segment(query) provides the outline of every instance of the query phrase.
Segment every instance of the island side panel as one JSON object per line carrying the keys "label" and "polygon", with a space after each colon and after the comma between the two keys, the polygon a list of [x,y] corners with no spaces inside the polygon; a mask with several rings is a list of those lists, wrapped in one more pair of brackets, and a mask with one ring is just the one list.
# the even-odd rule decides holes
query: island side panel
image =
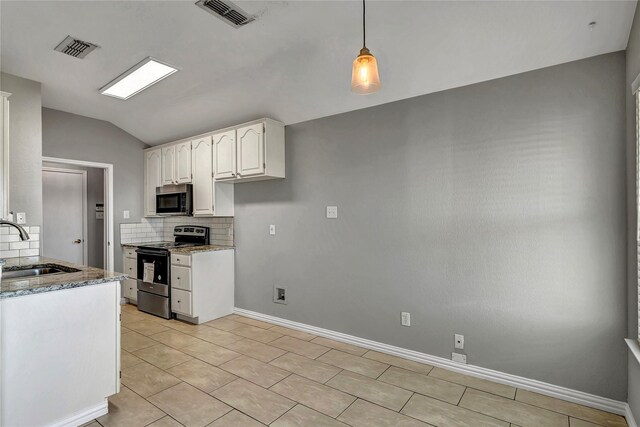
{"label": "island side panel", "polygon": [[109,282],[101,284],[48,292],[0,300],[1,330],[1,425],[16,427],[41,425],[82,424],[86,418],[92,419],[107,412],[107,397],[119,391],[120,295],[120,282]]}

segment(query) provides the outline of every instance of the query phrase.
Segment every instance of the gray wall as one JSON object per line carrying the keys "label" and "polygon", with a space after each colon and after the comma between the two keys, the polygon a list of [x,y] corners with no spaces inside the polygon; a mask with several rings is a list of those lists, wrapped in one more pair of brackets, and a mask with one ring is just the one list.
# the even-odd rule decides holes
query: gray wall
{"label": "gray wall", "polygon": [[[147,147],[144,143],[111,123],[47,108],[42,108],[43,147],[42,156],[90,161],[114,164],[114,245],[115,269],[122,272],[122,250],[120,246],[119,235],[120,223],[139,222],[143,214],[143,149]],[[130,219],[123,219],[123,210],[130,210]]]}
{"label": "gray wall", "polygon": [[9,206],[11,211],[18,212],[25,212],[27,216],[27,223],[33,225],[42,225],[42,179],[41,174],[36,172],[41,168],[42,137],[41,100],[41,83],[4,73],[0,73],[0,90],[12,93],[10,100],[10,195]]}
{"label": "gray wall", "polygon": [[[627,397],[626,318],[625,56],[620,52],[286,127],[287,179],[235,185],[236,306],[447,358],[451,356],[454,332],[465,334],[469,363],[621,400]],[[276,284],[288,287],[289,305],[272,303],[272,287]],[[338,205],[339,219],[325,219],[326,205]],[[412,312],[412,327],[400,326],[400,311]],[[277,236],[269,236],[268,224],[277,224]]]}
{"label": "gray wall", "polygon": [[[86,167],[48,162],[43,162],[43,166],[67,169],[82,170],[87,172],[87,236],[84,236],[88,246],[88,256],[87,265],[98,268],[104,268],[104,220],[100,220],[96,219],[96,204],[104,204],[104,169]],[[43,219],[46,223],[47,213],[43,211]]]}
{"label": "gray wall", "polygon": [[[628,254],[627,276],[628,282],[628,338],[638,338],[638,264],[636,235],[637,219],[636,178],[636,123],[634,98],[631,93],[631,83],[640,73],[640,7],[637,5],[633,24],[626,53],[626,81],[625,90],[627,110],[627,190]],[[635,418],[640,422],[640,366],[634,356],[629,352],[628,401]]]}

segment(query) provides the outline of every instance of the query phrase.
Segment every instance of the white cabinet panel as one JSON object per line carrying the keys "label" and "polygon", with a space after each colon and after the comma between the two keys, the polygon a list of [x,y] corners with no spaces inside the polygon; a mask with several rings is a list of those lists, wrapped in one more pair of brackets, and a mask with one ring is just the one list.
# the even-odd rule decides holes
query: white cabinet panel
{"label": "white cabinet panel", "polygon": [[214,153],[214,175],[216,179],[236,178],[236,133],[235,129],[230,131],[213,135]]}
{"label": "white cabinet panel", "polygon": [[214,202],[213,200],[214,192],[212,172],[212,142],[211,137],[206,137],[192,142],[192,153],[193,191],[193,216],[213,215],[214,211]]}
{"label": "white cabinet panel", "polygon": [[192,290],[191,279],[191,270],[189,267],[173,266],[171,268],[171,287],[174,289],[178,289],[190,291]]}
{"label": "white cabinet panel", "polygon": [[144,165],[145,171],[144,197],[145,203],[145,216],[152,216],[156,215],[156,187],[161,186],[162,184],[162,158],[161,149],[154,150],[145,152],[145,161]]}
{"label": "white cabinet panel", "polygon": [[264,125],[261,123],[243,127],[237,129],[237,159],[238,175],[245,176],[264,174],[265,170],[264,143]]}
{"label": "white cabinet panel", "polygon": [[192,316],[192,302],[191,300],[192,296],[191,292],[186,291],[173,288],[171,291],[171,306],[172,312],[182,314],[188,316]]}
{"label": "white cabinet panel", "polygon": [[175,179],[177,183],[192,183],[192,166],[191,145],[191,141],[180,143],[175,145]]}
{"label": "white cabinet panel", "polygon": [[174,265],[191,266],[191,256],[189,255],[177,254],[171,254],[171,264]]}
{"label": "white cabinet panel", "polygon": [[162,148],[162,184],[167,185],[176,184],[175,171],[175,146],[171,146]]}

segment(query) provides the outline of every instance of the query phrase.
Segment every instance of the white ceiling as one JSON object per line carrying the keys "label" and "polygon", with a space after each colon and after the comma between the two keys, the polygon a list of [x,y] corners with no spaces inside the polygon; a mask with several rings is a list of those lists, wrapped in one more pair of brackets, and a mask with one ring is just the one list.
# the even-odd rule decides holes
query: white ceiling
{"label": "white ceiling", "polygon": [[[110,121],[148,144],[156,144],[266,116],[290,124],[527,71],[626,48],[637,1],[471,1],[368,1],[367,6],[367,45],[378,59],[383,90],[376,94],[361,97],[350,92],[351,63],[361,47],[361,2],[353,1],[236,1],[246,11],[259,17],[256,22],[236,30],[194,5],[194,1],[0,1],[0,66],[2,71],[42,82],[43,106]],[[98,94],[98,89],[148,55],[180,67],[181,71],[125,102]],[[68,34],[102,46],[82,61],[52,50]],[[597,26],[590,30],[587,23],[596,20]]]}

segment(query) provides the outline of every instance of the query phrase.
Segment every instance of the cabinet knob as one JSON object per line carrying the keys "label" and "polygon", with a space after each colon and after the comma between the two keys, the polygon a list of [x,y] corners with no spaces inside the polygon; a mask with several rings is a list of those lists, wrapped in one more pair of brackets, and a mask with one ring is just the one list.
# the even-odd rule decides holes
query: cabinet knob
{"label": "cabinet knob", "polygon": [[181,303],[181,301],[179,300],[176,302]]}
{"label": "cabinet knob", "polygon": [[180,280],[180,277],[177,277],[178,280]]}

